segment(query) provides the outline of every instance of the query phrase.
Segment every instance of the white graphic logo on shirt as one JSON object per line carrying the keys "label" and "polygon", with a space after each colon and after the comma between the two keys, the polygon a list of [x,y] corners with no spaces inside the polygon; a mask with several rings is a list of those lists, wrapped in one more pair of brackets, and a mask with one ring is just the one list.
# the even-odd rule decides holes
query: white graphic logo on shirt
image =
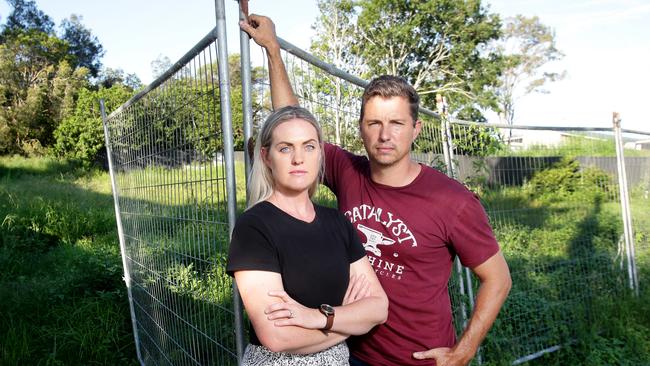
{"label": "white graphic logo on shirt", "polygon": [[[366,241],[363,245],[365,250],[369,252],[368,257],[370,263],[373,267],[378,277],[383,278],[388,278],[401,281],[405,270],[405,265],[398,263],[402,260],[396,260],[397,263],[390,261],[396,259],[387,260],[391,257],[389,248],[397,245],[396,249],[408,244],[411,247],[417,247],[417,241],[414,235],[404,222],[391,212],[382,210],[382,208],[362,204],[343,213],[356,226],[357,230],[365,235]],[[356,222],[361,221],[367,224],[377,223],[385,228],[385,233]],[[393,250],[392,257],[398,258],[400,249]],[[377,247],[383,246],[383,258],[382,255],[382,250]]]}
{"label": "white graphic logo on shirt", "polygon": [[381,245],[393,245],[396,241],[389,238],[383,236],[381,232],[367,227],[361,224],[357,224],[357,229],[364,233],[366,239],[366,243],[363,243],[364,249],[371,252],[377,256],[381,256],[381,250],[376,246]]}

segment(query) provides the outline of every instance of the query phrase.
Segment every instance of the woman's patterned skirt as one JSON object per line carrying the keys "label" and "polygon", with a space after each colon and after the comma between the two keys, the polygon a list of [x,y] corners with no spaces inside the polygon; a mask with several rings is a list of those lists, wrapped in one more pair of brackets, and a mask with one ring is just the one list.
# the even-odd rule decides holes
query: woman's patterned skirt
{"label": "woman's patterned skirt", "polygon": [[242,365],[247,366],[349,366],[349,351],[345,341],[319,352],[308,354],[294,354],[278,352],[273,352],[263,346],[249,344],[246,349],[242,361]]}

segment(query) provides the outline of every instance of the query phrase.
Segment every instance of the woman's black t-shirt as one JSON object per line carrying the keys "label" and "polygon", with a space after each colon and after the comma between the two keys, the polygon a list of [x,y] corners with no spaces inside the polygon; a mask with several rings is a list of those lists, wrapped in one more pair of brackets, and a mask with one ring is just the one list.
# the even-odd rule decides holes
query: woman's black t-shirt
{"label": "woman's black t-shirt", "polygon": [[[351,223],[344,216],[334,209],[315,205],[316,216],[312,222],[301,221],[286,213],[269,202],[263,201],[250,208],[239,217],[233,231],[229,252],[227,271],[231,276],[237,271],[246,270],[257,270],[281,273],[284,289],[292,298],[306,307],[317,308],[320,304],[341,305],[349,280],[349,265],[365,256],[365,251]],[[250,343],[260,345],[252,329]]]}

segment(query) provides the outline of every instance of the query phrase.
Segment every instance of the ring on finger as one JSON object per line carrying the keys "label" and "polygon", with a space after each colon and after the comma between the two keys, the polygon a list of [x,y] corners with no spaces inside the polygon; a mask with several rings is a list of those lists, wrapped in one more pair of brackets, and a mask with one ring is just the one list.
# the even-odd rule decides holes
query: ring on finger
{"label": "ring on finger", "polygon": [[293,318],[294,316],[293,312],[291,311],[293,310],[289,310],[289,318]]}

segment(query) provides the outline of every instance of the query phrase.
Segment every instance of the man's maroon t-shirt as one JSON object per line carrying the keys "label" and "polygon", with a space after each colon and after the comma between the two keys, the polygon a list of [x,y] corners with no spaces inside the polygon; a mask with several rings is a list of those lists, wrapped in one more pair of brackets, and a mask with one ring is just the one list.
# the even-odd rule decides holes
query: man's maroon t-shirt
{"label": "man's maroon t-shirt", "polygon": [[356,228],[370,261],[389,299],[388,322],[374,328],[367,335],[349,339],[350,350],[355,356],[371,365],[435,365],[434,360],[415,360],[411,353],[438,347],[452,347],[455,343],[450,300],[447,287],[454,258],[457,254],[464,266],[472,268],[481,264],[499,251],[486,214],[477,197],[458,182],[427,166],[421,166],[421,173],[409,184],[402,187],[391,187],[371,181],[368,158],[354,155],[333,145],[326,144],[326,185],[337,195],[339,208]]}

